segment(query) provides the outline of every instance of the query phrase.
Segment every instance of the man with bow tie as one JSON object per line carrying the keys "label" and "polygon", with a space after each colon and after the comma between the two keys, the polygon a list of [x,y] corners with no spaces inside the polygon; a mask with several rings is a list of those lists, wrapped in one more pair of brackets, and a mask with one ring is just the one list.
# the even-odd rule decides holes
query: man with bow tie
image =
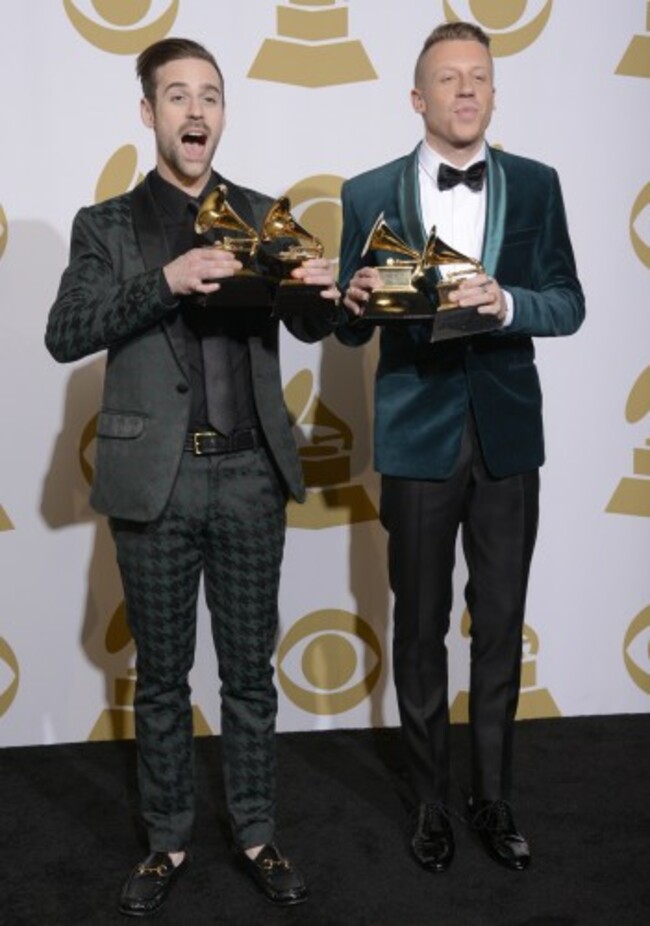
{"label": "man with bow tie", "polygon": [[575,266],[558,176],[551,167],[489,147],[484,137],[494,109],[493,63],[486,34],[474,24],[458,22],[440,25],[427,38],[416,63],[412,106],[423,117],[425,138],[411,154],[349,180],[342,189],[343,223],[340,278],[350,321],[335,332],[342,342],[355,347],[371,339],[376,325],[362,317],[386,252],[363,248],[378,215],[382,213],[389,228],[421,254],[432,226],[451,248],[480,261],[485,270],[464,281],[450,299],[494,318],[494,331],[437,342],[431,321],[391,320],[382,325],[375,397],[375,464],[382,477],[381,520],[388,533],[389,576],[394,596],[394,674],[408,766],[418,810],[410,847],[418,863],[434,873],[446,870],[455,855],[450,786],[448,691],[446,637],[449,628],[456,540],[460,529],[468,574],[465,596],[471,619],[470,715],[472,765],[465,814],[491,857],[511,870],[524,870],[530,862],[530,848],[515,823],[511,802],[512,737],[519,690],[525,598],[538,521],[539,469],[544,460],[541,394],[532,337],[572,335],[584,321],[584,299]]}

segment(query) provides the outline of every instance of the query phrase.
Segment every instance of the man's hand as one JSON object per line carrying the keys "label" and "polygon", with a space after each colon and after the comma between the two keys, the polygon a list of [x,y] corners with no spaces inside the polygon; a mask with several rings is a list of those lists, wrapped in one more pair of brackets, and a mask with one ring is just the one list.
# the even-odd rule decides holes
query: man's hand
{"label": "man's hand", "polygon": [[320,294],[324,298],[332,300],[338,305],[340,298],[340,293],[335,283],[335,277],[332,262],[325,258],[312,258],[304,261],[300,267],[294,269],[291,274],[293,278],[300,280],[307,285],[312,285],[325,287]]}
{"label": "man's hand", "polygon": [[216,246],[191,249],[162,268],[163,272],[172,293],[176,295],[188,295],[193,293],[208,294],[218,291],[220,287],[219,280],[224,278],[231,277],[242,268],[241,262],[236,259],[232,253]]}
{"label": "man's hand", "polygon": [[476,307],[479,314],[494,315],[502,323],[506,318],[507,308],[503,292],[495,279],[483,273],[479,273],[461,282],[457,290],[452,290],[448,299],[462,307]]}
{"label": "man's hand", "polygon": [[379,287],[381,283],[381,276],[375,267],[363,267],[356,271],[350,282],[345,294],[343,302],[345,307],[353,314],[360,317],[364,314],[370,294],[373,290]]}

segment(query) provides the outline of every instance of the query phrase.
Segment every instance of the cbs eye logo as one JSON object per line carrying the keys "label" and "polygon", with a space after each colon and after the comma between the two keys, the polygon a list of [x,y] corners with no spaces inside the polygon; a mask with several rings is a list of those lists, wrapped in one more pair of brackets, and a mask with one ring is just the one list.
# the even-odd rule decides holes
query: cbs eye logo
{"label": "cbs eye logo", "polygon": [[13,651],[5,639],[0,637],[0,718],[8,711],[14,700],[18,691],[20,674],[18,661]]}
{"label": "cbs eye logo", "polygon": [[63,0],[64,9],[70,21],[79,34],[95,47],[113,54],[136,54],[152,43],[165,37],[171,29],[177,17],[180,0],[96,0],[91,0],[91,6],[103,22],[94,17],[87,16],[79,7],[88,6],[87,0]]}
{"label": "cbs eye logo", "polygon": [[650,606],[637,615],[630,625],[624,638],[623,649],[624,662],[631,677],[638,687],[646,693],[650,695]]}
{"label": "cbs eye logo", "polygon": [[519,53],[534,43],[544,30],[550,18],[553,0],[501,0],[497,3],[491,0],[444,0],[443,7],[445,17],[448,22],[456,22],[460,20],[470,21],[474,20],[489,35],[491,52],[494,57],[504,57]]}
{"label": "cbs eye logo", "polygon": [[[381,646],[373,629],[360,617],[341,610],[328,609],[312,612],[295,623],[283,639],[278,650],[278,678],[283,691],[291,701],[303,710],[316,715],[333,715],[352,709],[368,697],[380,677],[382,666]],[[309,688],[301,682],[300,677],[306,682]]]}

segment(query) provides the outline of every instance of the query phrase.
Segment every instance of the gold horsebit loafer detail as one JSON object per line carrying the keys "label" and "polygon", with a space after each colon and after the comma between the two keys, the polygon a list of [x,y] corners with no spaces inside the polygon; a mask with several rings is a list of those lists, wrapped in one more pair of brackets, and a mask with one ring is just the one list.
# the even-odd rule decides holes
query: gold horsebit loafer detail
{"label": "gold horsebit loafer detail", "polygon": [[307,895],[307,889],[302,875],[292,864],[289,860],[282,856],[276,846],[271,843],[263,847],[254,859],[249,858],[242,850],[238,850],[238,857],[244,868],[269,900],[280,905],[292,905],[304,901]]}
{"label": "gold horsebit loafer detail", "polygon": [[124,885],[121,895],[119,908],[121,913],[134,916],[147,916],[157,911],[164,901],[174,881],[187,864],[187,856],[178,866],[174,866],[168,854],[159,852],[149,854],[142,862],[135,866]]}

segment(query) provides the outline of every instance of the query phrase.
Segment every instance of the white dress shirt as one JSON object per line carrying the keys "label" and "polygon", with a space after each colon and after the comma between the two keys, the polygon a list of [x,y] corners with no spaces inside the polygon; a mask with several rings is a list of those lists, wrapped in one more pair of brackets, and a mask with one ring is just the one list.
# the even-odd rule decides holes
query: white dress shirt
{"label": "white dress shirt", "polygon": [[[451,189],[442,191],[437,186],[438,167],[444,162],[456,168],[443,158],[424,141],[420,145],[418,157],[419,167],[419,187],[422,218],[427,238],[434,224],[442,241],[469,257],[480,260],[482,252],[485,224],[487,200],[486,183],[478,193],[471,190],[462,182]],[[507,311],[504,326],[510,325],[513,314],[513,302],[511,294],[503,290]],[[464,170],[479,161],[486,159],[486,145],[463,166]]]}

